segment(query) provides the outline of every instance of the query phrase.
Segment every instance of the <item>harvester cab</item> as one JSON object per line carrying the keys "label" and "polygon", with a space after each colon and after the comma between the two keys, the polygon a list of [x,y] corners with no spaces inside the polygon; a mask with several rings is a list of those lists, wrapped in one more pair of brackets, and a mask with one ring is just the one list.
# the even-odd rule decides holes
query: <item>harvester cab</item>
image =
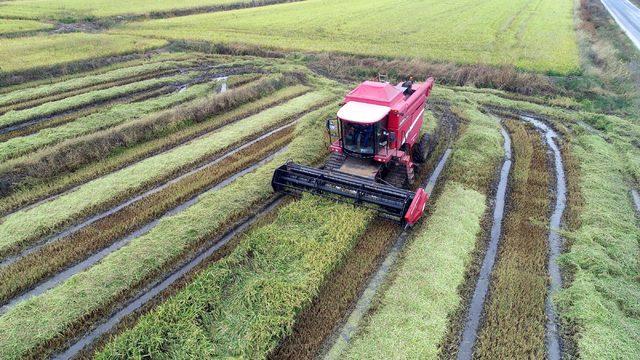
{"label": "harvester cab", "polygon": [[326,125],[330,141],[329,149],[331,154],[324,168],[318,169],[289,162],[276,169],[272,181],[273,190],[297,194],[308,192],[373,208],[385,216],[410,226],[416,223],[422,216],[428,197],[424,190],[420,188],[414,192],[407,189],[413,181],[416,165],[426,160],[429,150],[433,148],[428,135],[420,136],[426,103],[435,81],[430,78],[422,83],[415,83],[411,80],[394,86],[386,82],[365,81],[346,95],[335,119],[328,120]]}

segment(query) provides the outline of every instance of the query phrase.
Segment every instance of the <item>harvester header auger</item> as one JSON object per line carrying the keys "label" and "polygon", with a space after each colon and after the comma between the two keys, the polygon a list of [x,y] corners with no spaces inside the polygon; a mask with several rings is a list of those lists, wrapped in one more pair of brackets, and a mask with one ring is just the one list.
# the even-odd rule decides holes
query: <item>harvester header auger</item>
{"label": "harvester header auger", "polygon": [[434,145],[428,135],[420,136],[426,102],[434,83],[430,77],[426,82],[418,83],[407,81],[394,86],[385,82],[366,81],[347,94],[336,118],[327,121],[331,155],[325,166],[319,169],[289,162],[276,169],[271,183],[275,191],[297,194],[308,192],[342,201],[346,201],[375,209],[382,215],[408,225],[414,225],[422,216],[428,199],[426,192],[420,188],[415,192],[407,190],[414,179],[414,170],[417,164],[424,162]]}

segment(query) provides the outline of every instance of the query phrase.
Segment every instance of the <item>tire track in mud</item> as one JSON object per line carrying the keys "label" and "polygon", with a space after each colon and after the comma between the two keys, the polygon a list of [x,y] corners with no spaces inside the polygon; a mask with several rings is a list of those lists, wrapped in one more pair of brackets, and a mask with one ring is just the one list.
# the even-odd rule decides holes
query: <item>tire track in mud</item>
{"label": "tire track in mud", "polygon": [[639,192],[635,189],[632,189],[631,192],[634,203],[637,211],[640,216],[640,196]]}
{"label": "tire track in mud", "polygon": [[553,303],[553,297],[562,287],[562,277],[560,268],[558,262],[558,258],[562,252],[563,240],[560,235],[561,225],[567,202],[567,183],[561,151],[555,140],[560,136],[549,126],[544,122],[529,116],[520,116],[525,121],[530,123],[543,133],[548,148],[551,152],[553,156],[553,164],[555,175],[556,185],[554,190],[556,199],[554,209],[550,218],[548,242],[549,252],[548,265],[548,269],[550,281],[545,307],[545,311],[547,318],[546,334],[547,356],[549,360],[558,360],[562,358],[562,344],[558,326],[558,320]]}
{"label": "tire track in mud", "polygon": [[[136,196],[132,197],[109,209],[89,217],[83,221],[51,236],[46,237],[42,240],[14,255],[5,257],[0,263],[0,268],[5,267],[44,247],[65,237],[69,236],[94,223],[104,218],[117,212],[134,203],[152,195],[191,175],[216,164],[223,160],[280,131],[288,128],[296,124],[299,118],[295,120],[287,123],[265,133],[252,140],[225,152],[211,160],[192,169],[168,180]],[[74,191],[74,188],[69,191],[48,199],[42,201],[30,206],[29,208],[44,202],[52,200],[60,196]],[[209,132],[200,136],[208,136]]]}
{"label": "tire track in mud", "polygon": [[198,253],[195,257],[185,263],[172,272],[162,280],[158,280],[139,293],[136,297],[129,301],[125,306],[114,312],[111,316],[73,343],[63,352],[56,354],[52,358],[58,360],[65,359],[72,359],[78,357],[85,349],[93,346],[95,342],[100,340],[101,337],[117,329],[119,323],[140,309],[160,295],[198,266],[214,255],[215,257],[216,252],[228,244],[236,237],[242,234],[258,221],[278,207],[284,199],[284,196],[276,195],[273,199],[267,202],[256,214],[246,218],[240,222],[211,245]]}
{"label": "tire track in mud", "polygon": [[[363,292],[357,300],[355,306],[346,321],[338,331],[337,336],[323,357],[325,359],[338,359],[343,350],[347,347],[351,339],[362,322],[365,316],[371,308],[376,295],[388,276],[391,270],[396,262],[410,235],[410,230],[404,230],[397,238],[388,252],[382,262],[368,282]],[[422,186],[430,196],[452,152],[452,148],[448,148],[439,161],[437,166],[428,179]]]}
{"label": "tire track in mud", "polygon": [[[168,210],[153,220],[143,225],[143,226],[88,257],[84,260],[61,271],[27,291],[13,298],[0,308],[0,314],[4,313],[17,304],[30,298],[39,295],[65,281],[72,276],[89,268],[110,254],[127,245],[135,238],[142,236],[150,231],[158,225],[162,219],[175,215],[185,210],[198,202],[202,194],[213,191],[219,190],[227,186],[242,176],[251,172],[273,159],[277,155],[286,150],[287,146],[284,147],[253,164],[235,173],[221,182],[203,189],[186,201]],[[257,143],[259,139],[250,144],[226,154],[210,163],[204,165],[181,177],[181,179],[211,167],[234,155],[253,144]],[[293,125],[291,124],[277,131],[281,131]],[[178,183],[177,179],[172,183]],[[266,136],[261,140],[265,140]]]}
{"label": "tire track in mud", "polygon": [[489,288],[491,278],[491,274],[495,263],[499,243],[502,236],[502,225],[504,217],[506,199],[510,173],[512,165],[512,158],[511,139],[508,133],[502,125],[500,131],[504,140],[503,146],[505,154],[495,199],[493,213],[493,220],[490,234],[490,238],[470,303],[456,359],[463,360],[471,359],[472,357],[486,298]]}

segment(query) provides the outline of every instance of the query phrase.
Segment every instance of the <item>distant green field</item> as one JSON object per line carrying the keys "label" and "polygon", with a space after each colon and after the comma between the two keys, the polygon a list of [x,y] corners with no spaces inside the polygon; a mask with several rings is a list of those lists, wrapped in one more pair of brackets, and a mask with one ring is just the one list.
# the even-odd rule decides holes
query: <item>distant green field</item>
{"label": "distant green field", "polygon": [[5,17],[37,19],[81,19],[91,17],[102,17],[119,15],[142,14],[163,11],[229,4],[251,2],[251,0],[190,0],[186,1],[164,0],[94,0],[90,1],[82,0],[15,0],[0,3],[0,14]]}
{"label": "distant green field", "polygon": [[13,20],[3,19],[0,22],[0,34],[5,34],[19,32],[41,30],[53,28],[53,25],[36,21],[28,20]]}
{"label": "distant green field", "polygon": [[105,56],[135,52],[162,46],[167,42],[163,40],[138,38],[139,37],[117,35],[76,33],[68,34],[9,39],[0,39],[0,73],[17,71],[44,66],[51,66],[59,64]]}
{"label": "distant green field", "polygon": [[328,51],[397,57],[410,57],[462,63],[513,64],[521,68],[545,72],[567,73],[579,68],[578,53],[573,20],[573,0],[459,0],[455,1],[433,0],[352,0],[347,2],[339,0],[309,0],[302,2],[133,23],[120,28],[115,32],[179,39],[189,39],[233,43],[247,43],[287,49],[299,49],[309,51]]}

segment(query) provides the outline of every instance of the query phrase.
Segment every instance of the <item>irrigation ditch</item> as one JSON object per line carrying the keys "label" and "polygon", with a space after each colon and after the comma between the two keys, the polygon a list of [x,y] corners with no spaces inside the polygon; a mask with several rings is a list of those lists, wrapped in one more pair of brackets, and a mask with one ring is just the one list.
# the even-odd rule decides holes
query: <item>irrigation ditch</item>
{"label": "irrigation ditch", "polygon": [[[126,206],[109,212],[103,219],[93,225],[89,224],[77,232],[58,239],[56,243],[51,243],[32,249],[20,258],[0,269],[0,277],[5,284],[0,286],[1,294],[0,299],[7,302],[0,310],[1,314],[17,303],[42,293],[81,271],[86,270],[111,253],[128,244],[131,240],[148,232],[156,226],[162,218],[176,214],[197,202],[200,194],[222,188],[241,176],[252,171],[274,157],[273,151],[291,140],[294,122],[274,130],[168,182],[137,198]],[[259,159],[266,154],[271,154],[265,159]],[[28,278],[24,279],[24,274],[29,274]]]}

